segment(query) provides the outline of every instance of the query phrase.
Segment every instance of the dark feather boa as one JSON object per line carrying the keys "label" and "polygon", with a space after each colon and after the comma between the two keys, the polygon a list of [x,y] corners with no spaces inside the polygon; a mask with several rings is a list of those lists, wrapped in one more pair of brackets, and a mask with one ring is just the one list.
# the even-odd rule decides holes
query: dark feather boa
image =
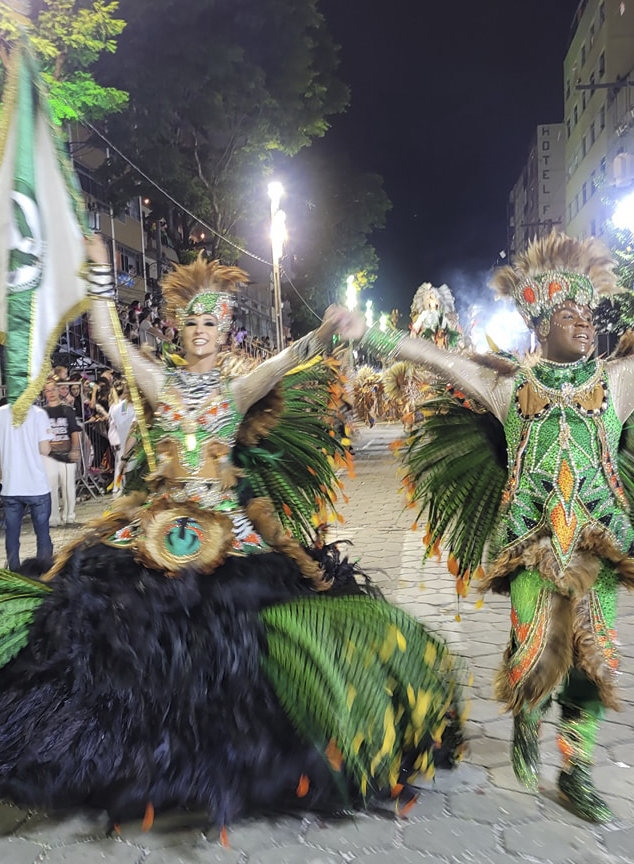
{"label": "dark feather boa", "polygon": [[[142,816],[149,802],[157,811],[177,806],[206,810],[219,826],[243,815],[300,808],[334,812],[362,803],[358,788],[342,774],[335,775],[321,751],[298,735],[280,704],[260,665],[268,646],[260,612],[266,607],[315,592],[290,559],[275,552],[245,558],[231,557],[209,577],[191,571],[174,580],[136,564],[128,551],[100,545],[77,549],[34,616],[27,646],[0,671],[0,796],[22,805],[61,809],[89,806],[107,810],[113,823]],[[366,593],[355,581],[355,569],[333,546],[313,551],[334,578],[332,594]],[[298,799],[297,790],[302,776],[311,778],[308,793]]]}

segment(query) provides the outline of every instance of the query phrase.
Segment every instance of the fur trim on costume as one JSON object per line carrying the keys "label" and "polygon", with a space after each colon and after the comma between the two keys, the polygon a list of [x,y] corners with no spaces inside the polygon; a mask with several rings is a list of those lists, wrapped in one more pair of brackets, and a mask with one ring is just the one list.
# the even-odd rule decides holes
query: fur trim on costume
{"label": "fur trim on costume", "polygon": [[620,711],[621,707],[616,691],[616,680],[615,671],[608,665],[597,641],[597,637],[593,627],[589,601],[588,596],[575,599],[573,606],[574,613],[573,630],[573,637],[575,664],[586,673],[587,677],[597,685],[601,702],[607,707]]}
{"label": "fur trim on costume", "polygon": [[628,357],[634,355],[634,330],[628,330],[622,334],[614,351],[609,357],[608,359],[618,359]]}
{"label": "fur trim on costume", "polygon": [[284,398],[282,385],[278,383],[274,388],[267,393],[265,397],[261,399],[249,408],[240,425],[237,436],[238,443],[248,446],[255,446],[263,438],[267,437],[270,432],[278,423],[284,409]]}
{"label": "fur trim on costume", "polygon": [[624,556],[607,530],[596,525],[588,525],[581,531],[576,550],[566,568],[562,573],[553,551],[549,535],[533,536],[504,549],[490,565],[486,574],[479,582],[478,589],[482,594],[490,590],[496,593],[510,593],[509,579],[513,572],[521,567],[539,570],[541,576],[554,584],[558,591],[582,597],[596,581],[600,565],[599,559],[603,558],[610,562],[619,574],[621,584],[630,589],[634,589],[634,559]]}
{"label": "fur trim on costume", "polygon": [[249,500],[245,508],[247,516],[264,541],[274,550],[283,553],[296,562],[303,575],[313,583],[313,587],[319,591],[327,590],[330,585],[318,563],[312,559],[296,539],[286,533],[269,498],[261,497]]}
{"label": "fur trim on costume", "polygon": [[534,709],[556,689],[567,673],[573,661],[573,611],[570,599],[554,592],[548,592],[548,607],[545,612],[546,627],[539,650],[537,659],[530,670],[516,686],[512,687],[509,681],[508,664],[512,654],[512,646],[507,647],[503,660],[503,664],[494,681],[494,692],[497,699],[505,704],[505,710],[518,714],[522,708]]}
{"label": "fur trim on costume", "polygon": [[525,706],[531,710],[537,707],[558,688],[573,665],[582,670],[597,687],[601,701],[605,706],[618,711],[621,707],[617,694],[615,672],[607,663],[599,645],[592,624],[588,596],[574,597],[548,592],[548,608],[545,614],[546,626],[538,652],[538,659],[514,687],[510,684],[509,675],[514,646],[510,644],[505,652],[502,665],[494,679],[494,692],[497,699],[505,704],[505,710],[518,714]]}

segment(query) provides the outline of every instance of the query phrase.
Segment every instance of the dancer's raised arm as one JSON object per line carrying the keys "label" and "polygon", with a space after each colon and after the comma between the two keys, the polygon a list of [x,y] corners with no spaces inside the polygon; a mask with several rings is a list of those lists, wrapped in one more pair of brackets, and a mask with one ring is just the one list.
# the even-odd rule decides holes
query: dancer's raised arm
{"label": "dancer's raised arm", "polygon": [[411,338],[403,331],[391,331],[383,332],[376,325],[368,330],[361,341],[361,346],[370,350],[389,362],[396,360],[405,360],[421,366],[441,378],[444,382],[458,387],[468,395],[476,399],[486,407],[503,423],[506,418],[512,390],[512,379],[499,375],[497,371],[460,354],[449,352],[439,348],[429,340]]}
{"label": "dancer's raised arm", "polygon": [[[106,301],[114,299],[114,289],[111,266],[109,262],[106,248],[100,236],[96,235],[85,242],[89,261],[89,280],[91,336],[101,349],[115,368],[123,369],[123,360],[120,347],[121,337],[116,331],[111,315],[113,306]],[[126,340],[125,345],[136,384],[143,393],[152,407],[156,406],[159,393],[164,381],[164,374],[160,367],[147,358],[134,346]]]}

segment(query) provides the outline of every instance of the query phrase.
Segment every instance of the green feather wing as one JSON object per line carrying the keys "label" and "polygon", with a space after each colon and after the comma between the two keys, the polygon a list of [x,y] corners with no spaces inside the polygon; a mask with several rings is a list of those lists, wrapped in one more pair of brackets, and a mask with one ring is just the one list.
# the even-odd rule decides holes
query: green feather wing
{"label": "green feather wing", "polygon": [[433,753],[449,721],[455,736],[451,756],[457,756],[461,746],[459,701],[464,668],[462,661],[451,655],[443,641],[429,634],[419,623],[398,608],[365,596],[336,598],[305,598],[269,608],[260,613],[266,629],[268,650],[263,659],[264,668],[281,703],[297,730],[321,750],[336,772],[339,768],[336,756],[341,758],[347,775],[354,779],[364,796],[371,791],[393,788],[403,781],[402,768],[407,764],[407,774],[423,772],[433,775]]}
{"label": "green feather wing", "polygon": [[284,407],[278,423],[256,447],[237,444],[232,454],[235,464],[244,471],[253,495],[270,497],[282,523],[301,542],[311,543],[315,533],[314,514],[329,508],[334,510],[339,484],[335,468],[349,463],[348,451],[334,432],[338,421],[337,404],[341,391],[337,370],[321,362],[288,373],[282,380]]}
{"label": "green feather wing", "polygon": [[406,472],[405,481],[412,504],[418,508],[417,518],[426,520],[428,527],[426,538],[427,555],[437,552],[441,543],[448,551],[451,572],[456,576],[459,591],[464,594],[471,575],[480,567],[486,544],[496,525],[503,489],[507,478],[505,441],[502,426],[490,413],[473,410],[446,391],[423,405],[424,417],[411,434],[403,458]]}
{"label": "green feather wing", "polygon": [[27,642],[29,629],[34,613],[52,589],[44,583],[24,577],[6,570],[0,570],[0,669],[17,655]]}

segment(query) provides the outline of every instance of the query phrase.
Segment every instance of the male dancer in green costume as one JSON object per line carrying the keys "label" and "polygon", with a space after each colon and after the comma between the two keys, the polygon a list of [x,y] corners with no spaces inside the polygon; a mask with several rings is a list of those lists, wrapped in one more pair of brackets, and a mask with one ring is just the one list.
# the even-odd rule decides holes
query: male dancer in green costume
{"label": "male dancer in green costume", "polygon": [[493,281],[500,293],[512,296],[528,325],[536,332],[541,348],[541,359],[531,364],[502,360],[487,366],[462,356],[448,355],[426,340],[409,339],[405,335],[369,330],[363,340],[385,356],[423,365],[485,406],[504,426],[508,452],[509,474],[501,502],[497,529],[491,543],[490,564],[483,588],[511,594],[512,634],[496,684],[496,694],[514,714],[512,761],[517,778],[536,791],[539,768],[538,730],[542,712],[556,692],[562,708],[558,742],[564,759],[558,787],[579,815],[595,821],[609,821],[613,816],[593,785],[590,770],[599,721],[606,707],[618,707],[614,686],[618,662],[615,644],[615,596],[618,582],[634,588],[634,532],[617,468],[617,451],[624,422],[634,410],[634,358],[623,349],[606,361],[593,358],[595,333],[591,311],[601,295],[617,290],[608,251],[595,238],[581,242],[554,232],[547,238],[534,241],[512,266],[497,271]]}

